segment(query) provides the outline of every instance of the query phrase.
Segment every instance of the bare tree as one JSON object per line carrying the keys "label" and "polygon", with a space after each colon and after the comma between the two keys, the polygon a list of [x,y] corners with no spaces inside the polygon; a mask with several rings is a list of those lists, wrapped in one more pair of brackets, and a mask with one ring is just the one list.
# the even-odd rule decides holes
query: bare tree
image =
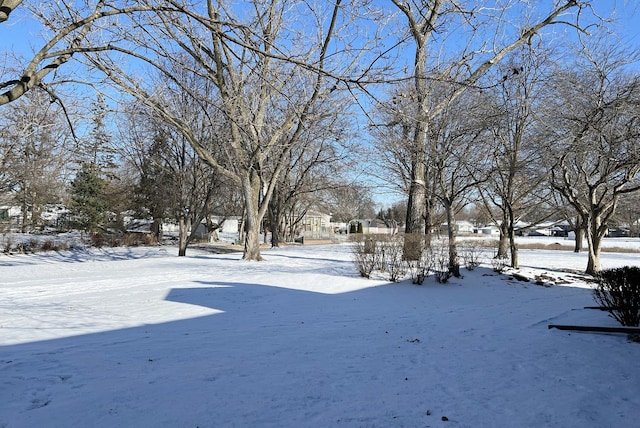
{"label": "bare tree", "polygon": [[[0,70],[0,106],[13,102],[30,90],[39,86],[53,94],[52,84],[57,80],[55,76],[59,67],[68,62],[76,53],[96,49],[104,49],[105,45],[96,38],[89,35],[93,33],[109,32],[109,27],[102,26],[102,20],[111,23],[115,18],[137,12],[147,11],[159,6],[144,5],[139,2],[133,5],[126,2],[100,0],[91,5],[87,2],[35,2],[16,0],[0,0],[0,25],[7,25],[12,14],[19,7],[37,17],[45,23],[50,31],[44,38],[43,45],[25,60],[16,59],[17,64],[12,67]],[[49,77],[53,77],[50,82],[44,81]],[[168,5],[162,7],[168,9]]]}
{"label": "bare tree", "polygon": [[328,208],[330,207],[334,221],[341,222],[348,222],[355,219],[367,219],[375,217],[375,208],[370,189],[359,183],[347,183],[328,189],[324,192],[323,199]]}
{"label": "bare tree", "polygon": [[601,243],[608,230],[608,224],[614,216],[621,196],[639,190],[640,154],[638,143],[640,136],[640,77],[626,70],[626,65],[637,56],[618,46],[603,44],[593,50],[584,48],[583,53],[574,69],[559,71],[553,85],[557,93],[558,106],[550,106],[550,123],[557,129],[556,142],[549,152],[557,157],[551,171],[552,185],[577,212],[586,228],[588,255],[587,273],[594,274],[600,270],[600,259]]}
{"label": "bare tree", "polygon": [[[316,10],[305,2],[295,3],[274,0],[248,2],[251,8],[227,7],[226,3],[209,1],[203,14],[177,2],[168,2],[177,12],[162,10],[130,17],[138,32],[127,28],[127,43],[120,46],[110,45],[109,49],[143,61],[168,76],[173,76],[179,68],[201,79],[201,85],[211,85],[216,91],[216,97],[204,97],[201,90],[175,78],[173,90],[179,90],[200,105],[205,119],[211,110],[221,111],[227,120],[224,138],[220,143],[225,146],[225,160],[208,151],[206,142],[198,139],[188,122],[162,100],[161,87],[151,88],[131,72],[120,67],[121,63],[113,57],[87,55],[92,65],[100,70],[121,89],[145,103],[183,135],[188,142],[205,162],[240,185],[243,192],[246,214],[245,260],[260,260],[260,227],[279,177],[286,165],[287,154],[298,145],[306,123],[313,119],[313,107],[319,100],[329,97],[336,86],[326,78],[329,67],[351,67],[341,64],[338,57],[328,57],[339,24],[348,26],[348,18],[341,19],[342,1]],[[275,166],[269,171],[264,169],[267,158],[276,161]],[[314,30],[307,26],[327,22]],[[301,16],[301,7],[308,13]]]}
{"label": "bare tree", "polygon": [[496,146],[490,155],[492,163],[492,172],[488,181],[479,188],[490,213],[492,207],[497,207],[499,216],[494,216],[494,222],[500,226],[500,236],[497,257],[507,257],[508,249],[512,267],[518,268],[518,251],[515,239],[515,227],[517,222],[526,216],[533,217],[532,222],[536,223],[546,219],[545,215],[539,215],[541,206],[548,203],[547,169],[542,166],[547,158],[544,148],[545,135],[534,107],[544,102],[543,86],[549,76],[548,68],[545,64],[548,56],[540,46],[525,45],[516,50],[512,56],[497,69],[493,79],[500,82],[491,91],[495,96],[494,109],[488,109],[488,122],[491,127]]}
{"label": "bare tree", "polygon": [[[374,164],[380,167],[372,173],[377,179],[391,186],[396,192],[408,197],[411,190],[412,176],[415,172],[415,157],[413,141],[413,135],[417,121],[416,102],[416,96],[411,86],[404,83],[393,88],[388,102],[378,104],[377,113],[380,123],[371,125],[371,134],[376,140]],[[434,171],[433,165],[429,163],[430,153],[426,153],[422,162],[424,166],[422,184],[425,194],[424,202],[425,206],[421,220],[424,225],[424,247],[430,247],[433,232],[438,230],[439,219],[435,212],[437,204]],[[440,84],[437,79],[431,79],[429,83],[431,93],[433,86]],[[409,215],[406,207],[404,212]]]}
{"label": "bare tree", "polygon": [[[406,227],[408,233],[421,232],[424,228],[425,211],[427,207],[425,177],[427,173],[428,139],[428,126],[430,119],[436,116],[449,104],[477,82],[490,69],[516,48],[531,41],[541,30],[550,25],[567,23],[567,13],[573,10],[580,11],[588,7],[590,3],[571,0],[556,2],[546,15],[534,18],[526,10],[514,11],[515,3],[493,8],[487,8],[443,0],[419,1],[391,0],[406,19],[408,32],[416,48],[412,74],[413,84],[412,96],[415,101],[415,123],[410,135],[411,145],[411,170]],[[431,88],[429,81],[435,75],[446,78],[452,82],[450,94],[437,104],[433,105],[430,96]],[[509,22],[507,16],[513,17],[518,14],[527,18],[519,28],[508,28]],[[448,46],[461,46],[462,50],[452,47],[448,58],[443,58]],[[485,34],[493,34],[492,43],[486,42]],[[446,45],[449,38],[456,41],[453,45]],[[523,3],[517,3],[518,7],[523,7]]]}
{"label": "bare tree", "polygon": [[22,231],[26,232],[28,228],[41,225],[41,214],[45,204],[60,203],[64,195],[65,181],[70,172],[69,164],[71,157],[73,141],[65,122],[63,113],[60,108],[50,102],[50,97],[42,91],[35,91],[10,107],[0,126],[0,153],[2,157],[2,167],[0,177],[4,177],[5,189],[13,194],[14,201],[20,205],[22,210]]}
{"label": "bare tree", "polygon": [[[129,149],[126,153],[127,157],[138,169],[139,179],[136,189],[138,202],[154,222],[152,229],[157,238],[160,234],[160,225],[164,219],[172,219],[178,221],[179,231],[178,238],[179,256],[184,256],[189,244],[196,238],[200,224],[205,221],[212,232],[214,227],[210,219],[213,210],[227,205],[235,199],[226,193],[227,179],[219,174],[199,157],[182,134],[156,116],[155,111],[134,103],[129,109]],[[189,121],[190,127],[200,141],[213,140],[213,130],[203,119],[199,107],[193,104],[191,98],[182,96],[179,92],[170,100],[185,121]],[[209,150],[214,150],[215,146],[209,146]]]}
{"label": "bare tree", "polygon": [[640,234],[640,192],[639,192],[622,195],[619,202],[617,213],[614,220],[619,227],[628,229],[630,236],[638,237]]}
{"label": "bare tree", "polygon": [[427,166],[433,177],[434,196],[442,206],[446,215],[449,259],[449,270],[454,276],[459,277],[459,259],[457,251],[457,233],[456,214],[476,198],[476,188],[487,180],[490,172],[489,156],[492,146],[489,141],[488,126],[484,119],[485,97],[478,91],[470,90],[453,101],[429,122],[429,134],[430,148]]}
{"label": "bare tree", "polygon": [[334,103],[330,106],[325,106],[326,112],[325,118],[318,114],[318,119],[309,123],[306,130],[301,137],[301,144],[289,153],[290,158],[288,164],[281,174],[279,182],[274,190],[269,206],[268,215],[272,247],[278,247],[280,242],[283,231],[288,234],[288,238],[294,238],[291,234],[295,226],[294,222],[301,220],[305,212],[321,204],[320,196],[324,190],[335,187],[346,166],[351,163],[345,160],[349,154],[344,137],[345,122],[341,119],[342,115],[336,114]]}

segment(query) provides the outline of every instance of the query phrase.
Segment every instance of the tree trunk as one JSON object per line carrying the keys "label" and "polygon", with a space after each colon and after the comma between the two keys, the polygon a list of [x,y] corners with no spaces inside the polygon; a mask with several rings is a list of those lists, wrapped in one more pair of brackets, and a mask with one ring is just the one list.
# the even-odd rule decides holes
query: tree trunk
{"label": "tree trunk", "polygon": [[280,198],[276,197],[275,192],[274,194],[268,208],[268,216],[271,232],[271,247],[274,248],[279,247],[281,240],[281,234],[283,221],[282,220],[283,215],[280,203]]}
{"label": "tree trunk", "polygon": [[257,212],[253,213],[254,214],[248,212],[246,220],[244,250],[243,259],[249,261],[261,261],[263,260],[260,253],[260,237],[259,224]]}
{"label": "tree trunk", "polygon": [[579,254],[582,250],[583,244],[583,230],[580,228],[576,228],[575,235],[575,239],[574,252]]}
{"label": "tree trunk", "polygon": [[456,241],[457,235],[455,219],[455,215],[451,201],[445,201],[444,205],[446,212],[448,227],[448,237],[449,259],[449,271],[456,277],[460,277],[460,265],[457,250],[457,243]]}
{"label": "tree trunk", "polygon": [[511,259],[511,267],[516,269],[519,268],[518,250],[515,239],[515,232],[512,222],[508,229],[509,239],[509,243]]}
{"label": "tree trunk", "polygon": [[245,238],[246,213],[246,208],[244,208],[243,211],[242,218],[241,216],[240,223],[239,232],[237,244],[240,245],[240,244],[244,244]]}
{"label": "tree trunk", "polygon": [[[410,185],[408,200],[405,233],[409,234],[420,233],[424,232],[424,222],[426,203],[426,196],[424,178],[425,165],[423,160],[415,160],[411,173],[412,177]],[[421,155],[413,155],[419,157]]]}
{"label": "tree trunk", "polygon": [[507,253],[509,246],[509,229],[508,225],[509,223],[508,216],[506,211],[507,210],[503,211],[502,221],[499,228],[499,234],[498,251],[495,258],[502,259],[507,258]]}
{"label": "tree trunk", "polygon": [[[413,137],[411,144],[411,181],[409,190],[405,228],[405,233],[410,234],[424,233],[425,228],[425,213],[427,205],[426,190],[426,177],[427,171],[426,162],[428,119],[428,110],[427,83],[425,74],[427,55],[424,48],[427,37],[414,30],[412,34],[416,42],[414,80],[414,88],[416,100],[417,113]],[[406,245],[406,240],[404,251],[412,251]]]}
{"label": "tree trunk", "polygon": [[185,256],[186,254],[188,231],[187,229],[188,225],[188,221],[187,217],[181,215],[179,218],[179,243],[178,241],[179,249],[178,256]]}
{"label": "tree trunk", "polygon": [[517,269],[519,266],[518,253],[518,249],[516,244],[515,235],[515,218],[512,206],[509,204],[507,204],[507,214],[508,218],[507,229],[508,234],[509,244],[511,259],[511,267]]}
{"label": "tree trunk", "polygon": [[417,237],[425,232],[425,211],[427,202],[426,195],[426,190],[424,181],[425,171],[424,155],[414,154],[414,158],[419,158],[422,160],[414,160],[411,173],[412,177],[408,196],[407,213],[405,227],[405,234],[412,237],[404,240],[403,255],[404,260],[419,260],[424,245],[430,245],[430,240],[427,244],[422,238]]}
{"label": "tree trunk", "polygon": [[21,229],[21,233],[25,234],[27,231],[27,222],[28,208],[26,202],[26,191],[25,193],[24,200],[21,205],[22,220]]}
{"label": "tree trunk", "polygon": [[425,221],[425,227],[424,248],[428,249],[431,248],[431,243],[433,236],[434,221],[433,208],[435,206],[434,197],[431,195],[426,198],[425,215],[424,217]]}
{"label": "tree trunk", "polygon": [[157,243],[161,242],[162,236],[162,219],[160,218],[153,218],[153,221],[151,226],[151,230],[152,235]]}
{"label": "tree trunk", "polygon": [[575,244],[574,251],[575,253],[579,253],[581,252],[583,247],[584,229],[583,224],[584,226],[584,222],[582,222],[580,217],[579,216],[576,218],[575,229]]}
{"label": "tree trunk", "polygon": [[592,215],[586,230],[587,234],[588,254],[588,262],[586,272],[587,274],[594,275],[600,271],[601,267],[600,263],[601,245],[603,235],[600,231],[601,227],[601,222],[600,217],[596,215]]}
{"label": "tree trunk", "polygon": [[263,260],[260,253],[260,226],[261,220],[259,206],[260,208],[260,191],[261,181],[257,173],[254,169],[249,175],[242,180],[242,185],[245,198],[245,208],[246,212],[245,233],[244,250],[243,259],[249,261],[259,261]]}
{"label": "tree trunk", "polygon": [[271,246],[275,248],[275,247],[279,247],[282,222],[279,213],[279,209],[278,212],[271,211],[269,222],[271,226]]}
{"label": "tree trunk", "polygon": [[588,236],[588,262],[586,272],[587,274],[594,275],[601,270],[600,261],[600,255],[601,251],[600,246],[600,239],[596,238],[597,243],[595,242],[592,243]]}

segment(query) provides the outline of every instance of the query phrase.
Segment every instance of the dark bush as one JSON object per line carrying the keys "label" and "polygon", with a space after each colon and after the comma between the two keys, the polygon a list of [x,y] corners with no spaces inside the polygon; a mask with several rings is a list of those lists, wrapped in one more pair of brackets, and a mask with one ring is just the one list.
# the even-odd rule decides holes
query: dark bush
{"label": "dark bush", "polygon": [[636,267],[625,266],[620,268],[603,270],[596,275],[597,286],[594,290],[594,299],[602,306],[623,326],[631,326],[636,327],[640,325],[640,268]]}
{"label": "dark bush", "polygon": [[96,233],[92,235],[91,236],[91,242],[93,246],[97,248],[101,248],[105,246],[106,242],[106,238],[104,234],[100,233]]}

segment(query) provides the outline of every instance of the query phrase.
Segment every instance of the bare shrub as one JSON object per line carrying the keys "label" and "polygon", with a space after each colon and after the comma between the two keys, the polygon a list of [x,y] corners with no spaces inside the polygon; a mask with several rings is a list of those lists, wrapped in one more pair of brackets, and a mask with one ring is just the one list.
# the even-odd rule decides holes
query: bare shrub
{"label": "bare shrub", "polygon": [[103,234],[99,233],[94,233],[96,234],[91,235],[91,243],[94,247],[98,248],[102,248],[105,244],[105,237]]}
{"label": "bare shrub", "polygon": [[403,249],[404,240],[398,235],[391,236],[387,235],[384,240],[380,241],[379,246],[381,253],[380,257],[383,269],[389,276],[390,281],[395,282],[400,281],[407,273],[408,268],[407,263],[404,259],[404,247]]}
{"label": "bare shrub", "polygon": [[39,244],[39,250],[44,252],[51,251],[64,251],[69,249],[68,244],[62,241],[56,241],[52,239],[46,239]]}
{"label": "bare shrub", "polygon": [[467,241],[460,247],[459,254],[462,259],[467,270],[472,271],[487,259],[487,254],[486,243],[481,241]]}
{"label": "bare shrub", "polygon": [[418,260],[412,260],[406,261],[407,265],[413,284],[422,285],[432,269],[434,257],[431,248],[424,248],[421,250],[421,254]]}
{"label": "bare shrub", "polygon": [[636,327],[640,326],[640,267],[625,266],[625,267],[604,270],[595,275],[598,285],[594,290],[594,299],[601,305],[606,308],[610,315],[622,325]]}
{"label": "bare shrub", "polygon": [[355,238],[353,244],[352,250],[354,258],[354,262],[359,272],[362,277],[369,278],[379,264],[378,255],[375,249],[376,246],[375,241],[361,238]]}
{"label": "bare shrub", "polygon": [[371,235],[358,235],[352,237],[353,245],[354,262],[361,276],[369,279],[374,271],[378,271],[387,275],[392,282],[396,282],[402,279],[407,273],[407,265],[403,258],[403,240],[397,236],[382,234],[373,234]]}
{"label": "bare shrub", "polygon": [[43,241],[40,246],[40,250],[45,252],[50,251],[57,251],[57,246],[54,240],[50,239],[46,239],[48,240]]}
{"label": "bare shrub", "polygon": [[3,253],[8,254],[12,251],[12,248],[14,244],[14,241],[11,235],[12,234],[4,234],[2,243],[3,249]]}
{"label": "bare shrub", "polygon": [[507,267],[510,266],[510,258],[508,255],[502,256],[498,256],[497,254],[492,258],[491,263],[494,271],[500,273],[504,272]]}
{"label": "bare shrub", "polygon": [[32,238],[20,244],[19,245],[20,252],[24,253],[22,254],[27,254],[31,253],[32,254],[37,252],[40,244],[38,240],[34,238]]}
{"label": "bare shrub", "polygon": [[154,245],[158,243],[155,235],[146,233],[127,233],[122,236],[121,244],[128,247],[137,246],[141,246]]}
{"label": "bare shrub", "polygon": [[438,245],[433,248],[433,255],[434,273],[436,281],[440,283],[447,283],[452,275],[449,262],[449,257],[448,248],[443,245]]}

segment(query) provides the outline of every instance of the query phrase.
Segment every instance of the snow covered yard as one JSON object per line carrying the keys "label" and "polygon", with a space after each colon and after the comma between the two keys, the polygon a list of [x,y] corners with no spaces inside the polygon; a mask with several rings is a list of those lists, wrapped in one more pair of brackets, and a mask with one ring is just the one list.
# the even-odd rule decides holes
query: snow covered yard
{"label": "snow covered yard", "polygon": [[[359,279],[348,245],[288,247],[264,252],[266,263],[241,263],[239,255],[189,251],[187,257],[176,258],[174,249],[152,248],[116,249],[0,257],[0,427],[383,427],[636,427],[640,418],[640,344],[628,343],[624,335],[567,332],[547,329],[548,323],[616,324],[606,313],[581,309],[594,304],[588,284],[569,271],[582,271],[586,265],[586,254],[540,250],[521,252],[522,271],[530,276],[541,272],[571,282],[563,286],[543,287],[514,280],[483,266],[442,286],[429,277],[424,286]],[[640,254],[603,253],[603,267],[640,264]]]}

